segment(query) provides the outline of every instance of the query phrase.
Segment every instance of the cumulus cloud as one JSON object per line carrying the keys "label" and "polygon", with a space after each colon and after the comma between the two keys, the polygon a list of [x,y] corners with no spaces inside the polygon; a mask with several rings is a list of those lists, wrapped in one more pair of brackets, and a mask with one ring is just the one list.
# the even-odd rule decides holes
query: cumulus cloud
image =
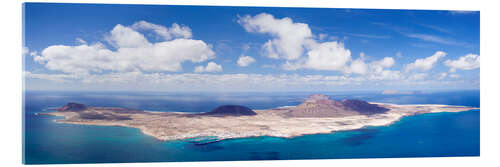
{"label": "cumulus cloud", "polygon": [[198,73],[209,72],[219,72],[223,70],[221,65],[219,65],[213,62],[209,62],[206,67],[202,66],[199,66],[195,67],[194,72]]}
{"label": "cumulus cloud", "polygon": [[[212,86],[225,89],[227,87],[239,90],[255,90],[252,88],[281,88],[294,87],[298,88],[311,87],[325,87],[336,85],[389,84],[426,84],[430,82],[429,74],[421,72],[431,70],[440,59],[446,56],[446,52],[438,51],[432,56],[420,59],[403,67],[408,73],[389,69],[395,65],[395,58],[389,57],[373,60],[366,58],[362,52],[358,58],[353,58],[349,49],[345,48],[343,43],[336,41],[325,41],[332,40],[327,34],[313,35],[307,24],[294,22],[289,18],[276,18],[271,15],[263,13],[255,16],[248,16],[239,17],[238,23],[242,25],[247,32],[259,33],[269,35],[270,39],[262,45],[262,52],[267,58],[282,59],[285,63],[280,67],[287,70],[307,69],[314,70],[335,71],[343,73],[339,75],[255,74],[208,74],[223,71],[222,65],[212,62],[195,65],[194,73],[170,74],[164,72],[175,72],[182,71],[183,62],[202,63],[215,58],[211,46],[200,40],[192,39],[192,34],[189,27],[179,25],[175,23],[168,27],[142,21],[137,22],[130,26],[118,24],[104,37],[106,43],[88,43],[78,38],[79,44],[75,46],[63,45],[51,45],[40,52],[30,52],[35,61],[45,66],[47,69],[62,72],[49,74],[25,72],[25,77],[62,82],[70,82],[74,81],[92,84],[104,84],[123,83],[127,85],[142,84],[147,88],[155,84],[168,89],[183,88],[181,89],[198,88],[211,90]],[[479,55],[470,54],[455,60],[447,60],[444,64],[450,67],[450,71],[479,68]],[[244,45],[243,54],[238,58],[237,65],[244,67],[256,62],[253,57],[243,55],[250,45]],[[152,32],[160,42],[150,42],[144,32]],[[435,76],[446,78],[455,78],[460,76],[453,74],[443,73]],[[277,64],[261,66],[265,68],[280,68]],[[399,51],[395,56],[403,56]]]}
{"label": "cumulus cloud", "polygon": [[450,72],[454,72],[458,69],[465,70],[470,70],[474,69],[479,68],[480,64],[480,56],[475,54],[466,54],[468,55],[463,56],[456,60],[447,60],[443,63],[447,66],[450,67]]}
{"label": "cumulus cloud", "polygon": [[338,71],[347,74],[363,74],[361,75],[369,74],[371,78],[384,79],[391,78],[393,79],[400,78],[400,74],[399,71],[390,71],[385,69],[392,67],[395,63],[395,60],[391,57],[384,57],[383,59],[370,62],[365,62],[364,57],[364,53],[360,53],[360,58],[352,60],[351,54],[349,50],[344,48],[343,44],[335,42],[326,42],[318,44],[314,47],[307,53],[307,57],[294,62],[288,61],[282,66],[285,70],[310,69],[317,70]]}
{"label": "cumulus cloud", "polygon": [[437,63],[439,59],[444,57],[448,54],[442,51],[437,51],[434,55],[422,59],[418,59],[414,62],[406,65],[405,68],[406,72],[415,70],[422,71],[427,71],[433,68]]}
{"label": "cumulus cloud", "polygon": [[352,73],[365,75],[365,77],[371,80],[398,80],[402,78],[402,74],[398,71],[388,70],[388,68],[392,67],[395,63],[394,59],[391,57],[384,57],[383,59],[371,61],[372,62],[365,62],[364,58],[364,54],[362,53],[359,58],[351,62],[350,66],[346,67],[343,72],[347,74],[351,74]]}
{"label": "cumulus cloud", "polygon": [[245,67],[256,61],[255,59],[249,56],[241,55],[238,59],[237,64],[242,67]]}
{"label": "cumulus cloud", "polygon": [[148,41],[144,35],[136,31],[130,27],[124,26],[120,24],[117,24],[111,31],[109,35],[104,38],[112,45],[116,48],[132,48],[141,47],[149,45],[152,45]]}
{"label": "cumulus cloud", "polygon": [[[350,50],[345,48],[343,43],[335,41],[318,42],[313,37],[311,30],[307,24],[303,23],[298,23],[287,17],[280,19],[266,13],[262,13],[254,16],[247,15],[239,18],[238,22],[244,27],[247,32],[261,33],[270,35],[272,38],[262,45],[262,51],[264,56],[275,59],[284,59],[287,61],[280,66],[286,70],[310,69],[315,70],[337,71],[345,73],[367,74],[371,70],[376,70],[376,73],[382,74],[383,68],[390,68],[394,63],[394,59],[385,58],[379,62],[365,63],[362,57],[352,61]],[[328,34],[320,34],[316,37],[321,41],[327,39]],[[392,73],[385,70],[386,74]]]}
{"label": "cumulus cloud", "polygon": [[307,56],[297,61],[287,61],[282,67],[286,70],[309,69],[318,70],[341,71],[345,71],[348,62],[351,61],[351,54],[350,50],[344,48],[343,43],[333,42],[325,42],[314,45],[307,53]]}
{"label": "cumulus cloud", "polygon": [[448,73],[447,72],[443,72],[439,74],[438,75],[438,79],[442,80],[445,79],[448,75]]}
{"label": "cumulus cloud", "polygon": [[357,59],[352,62],[351,63],[349,68],[348,70],[349,74],[350,72],[355,73],[362,74],[366,74],[368,70],[368,65],[361,59]]}
{"label": "cumulus cloud", "polygon": [[320,70],[342,70],[351,59],[351,52],[347,49],[344,48],[343,44],[335,42],[326,42],[320,44],[316,47],[315,47],[307,53],[308,58],[304,65],[305,68]]}
{"label": "cumulus cloud", "polygon": [[392,67],[395,63],[395,60],[391,57],[384,57],[384,58],[378,61],[376,61],[372,62],[370,67],[374,71],[378,73],[383,71],[385,69],[383,68],[388,68]]}
{"label": "cumulus cloud", "polygon": [[153,31],[164,39],[169,40],[175,38],[192,38],[192,33],[190,28],[186,26],[181,26],[174,22],[170,28],[168,28],[164,26],[155,24],[144,21],[140,21],[135,23],[131,26],[133,29],[140,30],[151,30]]}
{"label": "cumulus cloud", "polygon": [[116,48],[116,50],[111,50],[101,43],[87,44],[83,44],[75,46],[61,45],[53,45],[46,48],[42,51],[40,55],[35,55],[34,60],[40,64],[44,64],[47,69],[65,72],[66,73],[86,73],[93,72],[114,71],[118,72],[141,71],[153,72],[156,71],[182,71],[182,62],[190,61],[194,63],[198,63],[215,58],[214,53],[209,45],[200,40],[187,39],[179,38],[167,41],[152,43],[147,40],[144,35],[130,27],[117,24],[105,38],[107,42]]}
{"label": "cumulus cloud", "polygon": [[286,17],[281,19],[276,18],[272,15],[266,13],[262,13],[254,16],[247,15],[242,17],[239,17],[238,22],[240,24],[244,27],[247,32],[259,33],[271,35],[273,38],[267,41],[262,47],[263,54],[269,58],[278,59],[294,60],[299,58],[303,53],[306,46],[313,36],[310,29],[308,25],[303,23],[297,23],[293,22],[291,18]]}

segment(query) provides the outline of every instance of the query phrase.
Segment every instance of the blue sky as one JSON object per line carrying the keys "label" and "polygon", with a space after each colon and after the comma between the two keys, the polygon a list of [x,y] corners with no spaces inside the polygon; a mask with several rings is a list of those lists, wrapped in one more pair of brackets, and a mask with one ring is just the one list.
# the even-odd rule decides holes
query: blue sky
{"label": "blue sky", "polygon": [[24,10],[24,29],[25,89],[30,90],[147,90],[170,91],[313,91],[372,90],[479,89],[479,12],[461,11],[438,11],[292,8],[182,6],[148,5],[49,4],[45,3],[26,3]]}

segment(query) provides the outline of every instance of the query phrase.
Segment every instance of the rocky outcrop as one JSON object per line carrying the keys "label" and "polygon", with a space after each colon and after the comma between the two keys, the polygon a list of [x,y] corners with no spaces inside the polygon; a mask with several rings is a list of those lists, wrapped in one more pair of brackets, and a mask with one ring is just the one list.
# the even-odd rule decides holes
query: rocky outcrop
{"label": "rocky outcrop", "polygon": [[70,103],[66,103],[68,104],[64,106],[57,109],[57,111],[67,111],[78,112],[83,111],[87,109],[87,106],[86,105],[77,103],[69,102]]}
{"label": "rocky outcrop", "polygon": [[347,100],[339,101],[330,99],[329,96],[316,94],[310,96],[302,103],[296,107],[290,109],[285,115],[292,117],[341,117],[357,115],[367,115],[381,113],[388,111],[389,109],[379,106],[375,104],[371,104],[367,102],[359,100]]}
{"label": "rocky outcrop", "polygon": [[245,116],[258,115],[253,110],[249,108],[244,106],[234,105],[222,105],[212,110],[212,111],[200,114],[201,115],[220,116]]}

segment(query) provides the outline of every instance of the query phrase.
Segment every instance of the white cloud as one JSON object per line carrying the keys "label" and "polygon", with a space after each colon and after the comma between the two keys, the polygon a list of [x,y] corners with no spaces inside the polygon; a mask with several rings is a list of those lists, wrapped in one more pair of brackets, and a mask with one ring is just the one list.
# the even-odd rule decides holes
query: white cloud
{"label": "white cloud", "polygon": [[368,70],[368,65],[361,59],[357,59],[352,62],[351,63],[349,68],[349,72],[361,74],[366,74]]}
{"label": "white cloud", "polygon": [[274,69],[279,68],[274,64],[265,64],[260,67],[265,68],[269,68]]}
{"label": "white cloud", "polygon": [[[155,90],[190,91],[243,91],[254,90],[277,91],[281,90],[288,91],[292,89],[308,91],[311,90],[337,90],[344,87],[349,88],[358,87],[364,89],[375,86],[378,87],[411,86],[407,88],[415,89],[416,87],[410,85],[421,85],[421,88],[440,87],[455,83],[463,86],[464,80],[429,80],[428,74],[423,73],[419,73],[409,76],[404,76],[398,71],[384,70],[381,73],[355,76],[331,75],[309,75],[287,74],[213,74],[191,73],[176,74],[154,73],[143,73],[138,71],[126,72],[114,72],[102,74],[49,74],[25,72],[26,79],[28,78],[27,86],[31,87],[33,83],[28,79],[34,79],[47,80],[58,83],[58,86],[70,85],[71,88],[84,85],[87,88],[94,88],[98,90],[118,89]],[[49,88],[53,88],[52,84]]]}
{"label": "white cloud", "polygon": [[[264,56],[275,59],[284,59],[287,61],[280,66],[286,70],[310,69],[317,70],[338,71],[349,74],[351,73],[366,74],[370,70],[375,69],[377,73],[382,73],[383,68],[391,67],[395,61],[391,58],[384,59],[379,62],[372,62],[372,64],[365,63],[362,55],[360,59],[352,60],[350,50],[345,48],[343,44],[336,41],[322,42],[318,42],[314,39],[308,24],[294,22],[289,18],[278,19],[269,14],[262,13],[254,16],[247,15],[239,18],[238,22],[244,27],[247,32],[253,32],[271,35],[273,38],[267,41],[262,47],[262,51]],[[328,34],[320,34],[316,37],[322,40],[328,38]],[[386,38],[386,36],[368,36],[379,38]],[[385,71],[386,74],[391,72]]]}
{"label": "white cloud", "polygon": [[426,58],[420,59],[418,59],[414,62],[406,65],[405,68],[406,71],[418,70],[421,71],[427,71],[431,69],[436,65],[438,60],[441,58],[446,56],[448,54],[446,53],[441,51],[437,51],[434,55]]}
{"label": "white cloud", "polygon": [[343,70],[346,65],[351,59],[351,52],[347,49],[344,48],[343,44],[335,42],[327,42],[319,44],[307,53],[308,57],[304,65],[304,69],[305,68],[320,70],[335,70],[339,71]]}
{"label": "white cloud", "polygon": [[237,64],[242,67],[245,67],[252,63],[254,63],[256,60],[253,58],[249,56],[247,56],[241,55],[238,59]]}
{"label": "white cloud", "polygon": [[406,77],[402,75],[400,71],[388,70],[383,70],[379,72],[374,72],[370,73],[367,77],[368,78],[371,80],[388,81],[386,80],[392,81],[396,81],[401,82]]}
{"label": "white cloud", "polygon": [[366,63],[364,59],[364,53],[360,53],[360,58],[353,60],[351,58],[351,54],[349,50],[344,48],[343,44],[335,42],[325,42],[317,45],[310,51],[307,53],[307,57],[298,61],[294,62],[288,61],[282,66],[285,70],[295,70],[304,68],[307,69],[320,70],[337,71],[342,72],[346,74],[367,74],[371,75],[370,77],[381,79],[390,78],[399,78],[401,74],[397,71],[384,70],[391,67],[395,64],[395,60],[391,57],[384,57],[383,59]]}
{"label": "white cloud", "polygon": [[146,46],[151,45],[148,41],[144,35],[136,31],[130,27],[124,26],[120,24],[117,24],[111,31],[109,35],[105,37],[106,41],[108,42],[116,48],[131,48],[142,47]]}
{"label": "white cloud", "polygon": [[328,35],[329,34],[324,34],[322,33],[318,35],[318,39],[321,40],[327,39]]}
{"label": "white cloud", "polygon": [[468,54],[464,56],[463,56],[456,60],[447,60],[443,63],[447,66],[450,67],[450,72],[454,72],[458,69],[465,70],[470,70],[475,69],[480,67],[480,56],[475,54]]}
{"label": "white cloud", "polygon": [[39,51],[33,51],[28,54],[33,57],[40,55],[38,53],[38,52]]}
{"label": "white cloud", "polygon": [[417,73],[413,74],[409,76],[408,77],[407,79],[412,81],[417,80],[423,80],[429,75],[426,73]]}
{"label": "white cloud", "polygon": [[367,76],[364,76],[372,80],[397,80],[403,77],[399,71],[395,71],[385,69],[393,66],[395,62],[393,58],[391,57],[385,57],[382,59],[377,61],[373,61],[367,64],[364,60],[364,53],[361,53],[359,58],[351,62],[350,66],[346,67],[344,71],[344,73],[348,74],[353,73],[365,75]]}
{"label": "white cloud", "polygon": [[116,50],[108,49],[105,45],[100,43],[88,44],[82,44],[77,46],[57,45],[50,46],[44,49],[40,55],[35,55],[34,60],[40,64],[44,64],[47,69],[71,73],[82,73],[112,71],[122,72],[133,71],[146,71],[150,72],[159,71],[182,71],[182,62],[189,61],[195,63],[199,63],[211,59],[215,57],[211,47],[201,40],[185,39],[176,39],[155,43],[151,43],[140,33],[129,27],[118,24],[113,29],[109,35],[105,37],[110,44],[116,47]]}
{"label": "white cloud", "polygon": [[28,71],[24,71],[23,73],[24,77],[29,78],[39,79],[52,81],[61,82],[68,82],[77,79],[83,79],[83,77],[73,74],[51,74],[37,73],[33,73]]}
{"label": "white cloud", "polygon": [[461,76],[453,73],[442,72],[442,73],[437,74],[436,77],[437,78],[440,80],[444,80],[450,78],[451,78],[455,79],[460,77]]}
{"label": "white cloud", "polygon": [[22,47],[22,56],[29,55],[33,57],[38,55],[38,51],[31,51],[30,53],[30,49],[27,47]]}
{"label": "white cloud", "polygon": [[84,40],[80,38],[77,38],[75,39],[78,44],[86,44],[88,43]]}
{"label": "white cloud", "polygon": [[213,62],[209,62],[206,67],[202,66],[198,66],[194,68],[196,69],[193,71],[197,73],[208,72],[219,72],[223,70],[221,65],[219,65]]}
{"label": "white cloud", "polygon": [[131,27],[136,30],[151,30],[153,31],[160,36],[165,40],[169,40],[175,38],[192,38],[192,33],[190,28],[186,26],[180,26],[176,23],[173,23],[171,27],[169,28],[168,28],[164,26],[151,23],[144,21],[140,21],[135,23],[131,26]]}
{"label": "white cloud", "polygon": [[443,44],[450,45],[466,46],[470,46],[468,45],[470,44],[462,42],[458,42],[454,40],[450,39],[447,39],[437,36],[425,34],[405,34],[407,37],[419,39],[425,41],[426,41]]}
{"label": "white cloud", "polygon": [[375,72],[378,73],[382,72],[384,68],[388,68],[392,67],[395,63],[395,60],[391,57],[385,57],[381,60],[372,62],[370,65],[371,69]]}
{"label": "white cloud", "polygon": [[247,15],[242,17],[239,17],[238,22],[240,24],[244,27],[247,32],[261,33],[270,35],[274,38],[269,40],[262,46],[263,55],[270,58],[279,59],[293,60],[297,59],[303,55],[304,49],[312,37],[312,33],[308,25],[303,23],[294,23],[291,19],[287,17],[280,19],[274,18],[274,16],[266,13],[262,13],[254,16]]}
{"label": "white cloud", "polygon": [[29,48],[27,47],[22,47],[22,54],[23,56],[29,53]]}

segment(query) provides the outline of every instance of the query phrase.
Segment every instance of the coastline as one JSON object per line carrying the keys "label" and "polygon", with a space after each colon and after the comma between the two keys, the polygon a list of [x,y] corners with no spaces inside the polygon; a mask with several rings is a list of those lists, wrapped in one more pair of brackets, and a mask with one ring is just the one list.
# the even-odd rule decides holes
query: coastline
{"label": "coastline", "polygon": [[401,105],[371,102],[391,109],[388,113],[369,115],[370,116],[362,115],[334,118],[294,118],[284,117],[279,115],[284,111],[280,109],[254,110],[259,114],[255,116],[225,117],[185,117],[186,113],[170,112],[175,116],[167,116],[161,115],[167,112],[158,112],[146,111],[147,114],[131,114],[132,120],[124,121],[82,120],[74,119],[75,112],[51,112],[40,114],[43,115],[62,116],[64,118],[55,120],[55,122],[72,124],[102,126],[116,126],[134,128],[139,129],[143,134],[151,136],[160,141],[179,140],[211,136],[215,136],[218,141],[228,139],[245,138],[265,136],[275,137],[290,138],[307,135],[334,133],[338,131],[343,131],[356,130],[368,126],[388,126],[402,119],[403,117],[427,113],[450,112],[459,112],[480,109],[474,107],[456,106],[435,104],[423,104]]}

